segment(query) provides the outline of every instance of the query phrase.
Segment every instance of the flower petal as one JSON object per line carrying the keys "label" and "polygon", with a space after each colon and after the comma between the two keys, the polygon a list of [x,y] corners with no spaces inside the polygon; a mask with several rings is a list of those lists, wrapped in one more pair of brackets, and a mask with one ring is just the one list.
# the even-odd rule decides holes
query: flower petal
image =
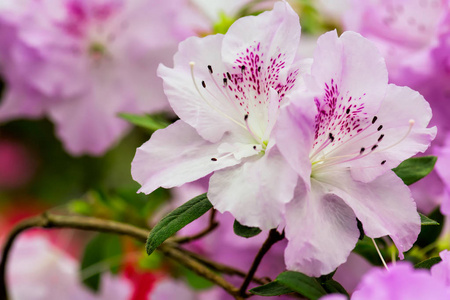
{"label": "flower petal", "polygon": [[362,222],[365,234],[372,238],[376,238],[388,235],[391,237],[399,250],[401,259],[403,257],[402,252],[407,251],[415,242],[420,231],[420,218],[408,187],[392,171],[388,171],[371,182],[365,183],[353,180],[349,171],[336,170],[334,173],[331,169],[328,174],[317,174],[317,179],[324,183],[329,193],[333,193],[343,199],[353,210],[358,219]]}
{"label": "flower petal", "polygon": [[[289,74],[289,67],[293,62],[296,55],[300,39],[301,31],[298,16],[288,4],[280,1],[275,3],[273,10],[265,12],[257,16],[250,16],[237,20],[229,29],[223,41],[222,56],[226,65],[230,68],[236,67],[236,60],[244,61],[248,61],[250,54],[259,55],[259,62],[261,62],[263,70],[271,66],[278,65],[280,72],[277,78],[273,78],[274,82],[273,87],[279,82],[284,82]],[[249,49],[249,45],[255,48]]]}
{"label": "flower petal", "polygon": [[[222,73],[226,73],[221,57],[222,35],[215,35],[202,38],[194,37],[189,38],[179,45],[179,50],[174,58],[174,69],[161,65],[158,67],[158,74],[164,81],[164,90],[173,109],[178,116],[184,121],[196,129],[200,136],[212,142],[216,142],[220,140],[225,132],[230,131],[237,126],[231,119],[243,123],[244,116],[239,115],[232,102],[223,95],[223,91],[215,85],[222,84]],[[195,83],[192,79],[190,65],[191,61],[195,63],[194,69]],[[210,74],[208,64],[213,70],[215,74]],[[202,80],[205,83],[203,88]],[[211,79],[214,78],[215,82]]]}
{"label": "flower petal", "polygon": [[307,192],[307,190],[299,183],[293,200],[286,206],[286,236],[289,241],[285,254],[285,260],[288,269],[298,271],[308,275],[317,277],[324,274],[330,273],[347,260],[348,256],[358,240],[359,232],[355,215],[351,208],[346,205],[338,196],[327,192],[326,187],[321,183],[313,179],[311,183],[311,191]]}
{"label": "flower petal", "polygon": [[[363,133],[366,137],[343,147],[342,152],[351,153],[357,152],[364,146],[368,151],[377,144],[377,149],[362,159],[357,159],[349,163],[352,173],[353,178],[360,181],[368,182],[374,179],[390,169],[394,168],[404,160],[420,152],[424,152],[436,135],[436,127],[430,128],[426,128],[431,118],[431,110],[429,105],[419,93],[407,87],[400,87],[390,84],[377,116],[376,126],[372,126]],[[414,120],[414,124],[410,129],[410,120]],[[353,147],[353,151],[349,148]]]}
{"label": "flower petal", "polygon": [[134,159],[133,159],[131,172],[134,180],[140,183],[142,186],[139,192],[150,193],[159,187],[169,188],[182,185],[182,184],[196,180],[205,176],[216,170],[235,165],[240,162],[231,155],[225,156],[214,161],[211,159],[217,157],[218,153],[218,145],[210,143],[200,137],[194,128],[180,120],[165,128],[155,132],[151,139],[138,148]]}
{"label": "flower petal", "polygon": [[[74,155],[88,154],[95,155],[101,155],[119,139],[130,128],[129,124],[117,116],[123,106],[133,111],[133,105],[130,103],[123,103],[120,95],[106,88],[98,87],[96,90],[81,97],[73,101],[66,101],[54,104],[48,108],[48,113],[50,117],[56,125],[56,133],[63,143],[67,151]],[[108,106],[103,103],[104,99],[109,99]]]}
{"label": "flower petal", "polygon": [[354,32],[344,32],[339,39],[335,30],[324,34],[318,40],[311,71],[315,82],[315,86],[309,81],[310,89],[320,91],[322,96],[315,99],[318,110],[315,133],[316,140],[314,145],[315,149],[320,149],[325,145],[329,145],[329,136],[333,136],[331,145],[326,148],[330,149],[337,148],[360,133],[367,125],[371,124],[372,117],[378,110],[387,88],[387,70],[382,56],[371,42]]}
{"label": "flower petal", "polygon": [[258,227],[264,230],[270,229],[278,226],[282,219],[282,215],[284,211],[284,204],[288,202],[292,199],[293,193],[297,180],[297,176],[284,159],[276,148],[272,148],[261,157],[255,157],[250,159],[241,165],[229,168],[215,172],[210,180],[208,195],[209,199],[216,209],[222,212],[228,211],[242,224],[248,226]]}
{"label": "flower petal", "polygon": [[305,182],[309,182],[311,171],[311,163],[309,156],[314,139],[314,124],[317,111],[312,97],[300,89],[296,89],[287,97],[289,104],[281,108],[279,117],[274,129],[274,135],[278,147],[285,158],[292,167],[300,176]]}

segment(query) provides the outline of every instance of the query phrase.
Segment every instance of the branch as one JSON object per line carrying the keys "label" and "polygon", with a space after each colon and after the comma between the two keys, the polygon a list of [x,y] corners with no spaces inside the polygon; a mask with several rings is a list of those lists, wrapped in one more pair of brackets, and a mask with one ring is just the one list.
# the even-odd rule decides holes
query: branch
{"label": "branch", "polygon": [[[126,235],[145,243],[148,236],[148,230],[140,228],[127,224],[114,221],[82,216],[61,216],[45,213],[44,214],[24,220],[17,225],[8,236],[4,247],[0,264],[0,299],[8,299],[7,295],[6,276],[6,266],[11,248],[16,237],[22,232],[28,229],[36,227],[49,228],[71,228],[92,231]],[[165,255],[176,261],[223,288],[237,299],[242,299],[239,295],[239,290],[221,277],[209,269],[199,262],[184,254],[177,248],[177,244],[169,242],[165,242],[157,249]]]}
{"label": "branch", "polygon": [[206,228],[202,231],[192,236],[180,237],[175,237],[170,240],[173,242],[175,242],[179,244],[187,243],[201,238],[205,236],[214,230],[219,224],[219,223],[215,221],[215,216],[216,210],[212,208],[208,227]]}
{"label": "branch", "polygon": [[268,237],[260,249],[255,258],[249,271],[246,276],[242,285],[240,289],[240,295],[243,297],[247,297],[246,291],[256,272],[256,271],[264,256],[270,249],[273,245],[284,238],[284,233],[280,234],[276,229],[271,229],[269,233]]}
{"label": "branch", "polygon": [[[245,278],[248,274],[242,271],[210,260],[196,253],[187,250],[182,248],[179,248],[179,250],[190,256],[195,259],[202,263],[204,265],[219,273],[230,275],[236,275]],[[253,281],[261,285],[267,284],[272,280],[265,278],[252,277],[252,281]]]}

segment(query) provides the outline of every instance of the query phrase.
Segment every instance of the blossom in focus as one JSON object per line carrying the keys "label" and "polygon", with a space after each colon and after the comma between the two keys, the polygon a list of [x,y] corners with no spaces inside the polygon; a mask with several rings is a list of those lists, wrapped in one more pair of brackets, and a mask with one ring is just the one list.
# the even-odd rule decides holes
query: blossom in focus
{"label": "blossom in focus", "polygon": [[357,227],[357,218],[362,223],[365,234],[372,238],[390,235],[399,250],[400,256],[414,244],[420,230],[420,219],[408,187],[391,170],[404,160],[426,149],[436,133],[436,128],[426,128],[431,117],[430,107],[420,94],[408,88],[389,84],[386,67],[383,58],[371,42],[354,32],[345,32],[338,38],[335,31],[324,34],[319,38],[311,71],[311,77],[305,79],[309,90],[318,94],[313,101],[299,93],[297,97],[292,96],[290,105],[282,109],[275,131],[277,145],[284,156],[298,173],[300,180],[293,200],[286,207],[286,236],[289,241],[285,254],[287,267],[313,276],[329,273],[346,260],[357,241],[360,233]]}
{"label": "blossom in focus", "polygon": [[36,118],[46,115],[55,123],[57,136],[62,140],[67,151],[74,155],[87,154],[100,155],[115,143],[129,128],[128,124],[116,116],[119,112],[138,113],[150,113],[168,109],[168,104],[162,90],[162,81],[156,77],[156,67],[161,62],[168,62],[178,42],[194,33],[189,23],[181,23],[185,0],[160,2],[153,0],[27,0],[21,1],[9,0],[0,4],[0,60],[1,72],[7,84],[7,90],[0,108],[0,121],[18,118]]}
{"label": "blossom in focus", "polygon": [[[410,263],[404,262],[389,266],[389,271],[379,268],[375,268],[366,274],[351,297],[351,300],[376,300],[380,299],[387,300],[426,300],[430,299],[439,300],[449,299],[450,295],[450,253],[446,250],[440,253],[442,261],[431,268],[431,272],[423,269],[414,269]],[[320,298],[320,300],[347,300],[346,296],[333,294]]]}
{"label": "blossom in focus", "polygon": [[92,293],[82,284],[78,273],[79,269],[79,262],[54,246],[49,241],[43,237],[38,235],[24,235],[15,241],[7,266],[7,280],[10,294],[12,299],[25,299],[29,300],[54,299],[71,299],[75,300],[84,299],[88,300],[103,299],[109,299],[128,300],[132,291],[131,284],[125,279],[118,277],[114,277],[106,273],[102,276],[101,291],[97,294]]}
{"label": "blossom in focus", "polygon": [[300,36],[300,28],[298,16],[286,2],[277,2],[272,11],[240,19],[232,25],[226,35],[219,34],[202,38],[192,37],[181,43],[174,59],[174,69],[162,66],[157,71],[164,81],[165,92],[173,109],[181,119],[165,129],[155,132],[149,141],[139,148],[132,163],[132,177],[142,185],[140,192],[150,193],[159,187],[172,188],[198,179],[213,173],[209,182],[208,197],[216,209],[222,212],[229,211],[241,224],[258,227],[264,230],[276,227],[282,222],[285,204],[291,200],[298,177],[278,151],[272,136],[272,129],[277,120],[280,106],[288,101],[292,91],[301,87],[301,73],[308,71],[308,62],[300,61],[296,55]]}

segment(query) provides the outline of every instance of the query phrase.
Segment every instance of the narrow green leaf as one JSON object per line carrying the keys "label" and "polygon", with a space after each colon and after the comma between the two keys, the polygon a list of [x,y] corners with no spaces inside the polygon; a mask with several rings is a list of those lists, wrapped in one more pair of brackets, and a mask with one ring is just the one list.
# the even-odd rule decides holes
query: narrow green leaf
{"label": "narrow green leaf", "polygon": [[433,257],[419,263],[414,266],[417,269],[421,269],[419,268],[425,269],[429,269],[434,265],[442,261],[443,260],[439,257]]}
{"label": "narrow green leaf", "polygon": [[437,159],[437,157],[433,156],[426,156],[422,157],[414,157],[403,161],[400,165],[393,169],[393,170],[403,181],[406,185],[410,185],[416,182],[424,177],[430,173],[433,169]]}
{"label": "narrow green leaf", "polygon": [[160,116],[156,115],[139,115],[124,113],[119,113],[119,117],[133,124],[134,125],[144,128],[153,132],[159,129],[162,129],[168,126],[170,123],[165,120]]}
{"label": "narrow green leaf", "polygon": [[212,206],[205,193],[194,198],[174,210],[164,217],[151,231],[147,240],[146,247],[147,254],[149,255],[168,238],[187,225],[201,216],[213,207]]}
{"label": "narrow green leaf", "polygon": [[262,231],[260,228],[256,227],[251,227],[245,226],[241,224],[236,220],[235,219],[233,226],[234,233],[239,236],[243,237],[248,238],[258,235]]}
{"label": "narrow green leaf", "polygon": [[87,287],[94,291],[98,291],[100,287],[100,281],[101,273],[89,274],[86,276],[86,270],[93,265],[104,262],[106,265],[111,264],[111,271],[117,273],[119,264],[112,265],[112,259],[119,260],[122,250],[119,236],[101,233],[97,235],[86,245],[81,262],[81,269],[80,274],[83,276],[82,281]]}
{"label": "narrow green leaf", "polygon": [[421,224],[422,226],[435,225],[441,225],[438,222],[420,213],[419,213],[421,220]]}
{"label": "narrow green leaf", "polygon": [[251,289],[250,292],[256,295],[263,296],[277,296],[291,293],[295,292],[292,289],[280,283],[276,280],[267,284]]}
{"label": "narrow green leaf", "polygon": [[325,290],[316,279],[308,276],[302,273],[290,271],[286,271],[278,275],[277,280],[279,282],[287,287],[311,300],[315,300],[319,299],[323,295],[327,294]]}

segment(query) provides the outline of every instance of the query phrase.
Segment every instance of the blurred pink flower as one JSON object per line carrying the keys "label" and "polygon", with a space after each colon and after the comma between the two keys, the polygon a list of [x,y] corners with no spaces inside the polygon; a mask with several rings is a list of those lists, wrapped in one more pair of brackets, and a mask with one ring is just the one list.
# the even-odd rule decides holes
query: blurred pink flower
{"label": "blurred pink flower", "polygon": [[122,277],[114,277],[107,273],[102,276],[101,291],[97,294],[92,293],[81,283],[79,273],[79,263],[74,259],[54,246],[47,240],[43,236],[35,235],[29,236],[25,235],[16,240],[11,253],[7,266],[7,281],[9,292],[12,299],[43,300],[41,299],[51,300],[70,299],[77,300],[81,299],[85,300],[106,299],[128,300],[132,290],[131,284]]}
{"label": "blurred pink flower", "polygon": [[[430,299],[437,300],[445,300],[450,298],[450,253],[446,250],[440,253],[442,261],[431,268],[431,272],[423,269],[414,269],[409,262],[402,262],[389,266],[389,271],[379,268],[374,268],[365,275],[350,300],[377,300],[381,299],[386,300],[426,300]],[[346,300],[347,298],[342,295],[330,295],[320,298],[320,300]]]}
{"label": "blurred pink flower", "polygon": [[148,0],[27,0],[21,1],[9,0],[0,7],[0,66],[8,88],[0,110],[0,121],[23,117],[37,118],[46,115],[56,124],[56,133],[70,153],[76,155],[85,154],[100,155],[117,142],[130,126],[116,115],[120,112],[137,113],[150,113],[168,109],[168,104],[162,90],[162,80],[156,77],[156,67],[161,62],[168,63],[179,41],[193,34],[194,18],[187,20],[181,15],[189,11],[185,0],[164,1]]}
{"label": "blurred pink flower", "polygon": [[400,87],[388,83],[386,66],[381,55],[373,43],[354,32],[345,32],[338,38],[336,32],[329,32],[319,38],[311,70],[311,78],[305,78],[309,91],[316,91],[315,104],[301,93],[293,96],[290,105],[283,108],[275,129],[275,137],[278,147],[285,158],[298,173],[302,182],[298,184],[294,199],[286,205],[286,236],[289,241],[286,251],[286,263],[288,268],[314,276],[330,273],[339,265],[346,261],[358,238],[357,218],[361,221],[366,235],[373,238],[389,235],[398,247],[401,256],[414,244],[420,230],[420,219],[408,188],[391,170],[404,160],[426,150],[436,133],[436,128],[427,128],[431,115],[430,107],[420,94],[406,87]]}

